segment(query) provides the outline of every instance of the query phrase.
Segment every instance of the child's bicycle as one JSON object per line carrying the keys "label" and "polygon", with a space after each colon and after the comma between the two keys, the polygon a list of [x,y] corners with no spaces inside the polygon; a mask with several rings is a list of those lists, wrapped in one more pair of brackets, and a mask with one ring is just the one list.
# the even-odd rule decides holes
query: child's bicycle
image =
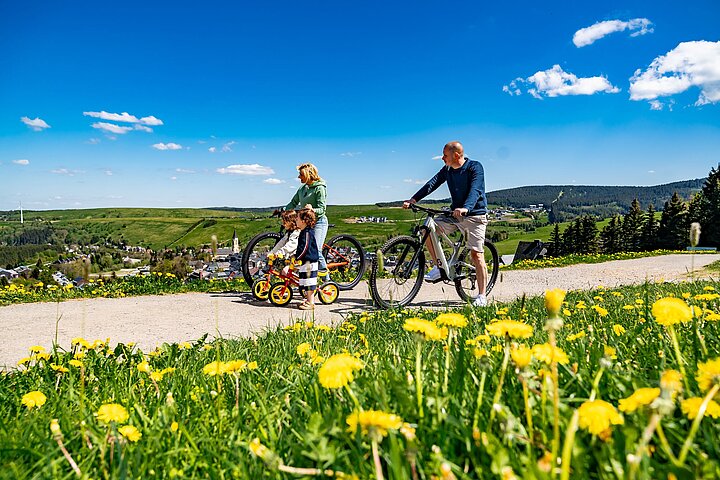
{"label": "child's bicycle", "polygon": [[[282,257],[276,257],[271,255],[267,257],[268,262],[266,268],[265,274],[254,282],[252,286],[252,296],[258,300],[264,301],[269,299],[271,303],[277,306],[285,306],[292,300],[294,293],[294,287],[299,287],[299,278],[295,272],[295,266],[291,260],[287,260]],[[327,281],[317,287],[315,294],[322,304],[331,304],[335,302],[339,295],[339,289],[337,284],[331,281]],[[286,275],[282,272],[284,265],[289,265],[290,269]]]}

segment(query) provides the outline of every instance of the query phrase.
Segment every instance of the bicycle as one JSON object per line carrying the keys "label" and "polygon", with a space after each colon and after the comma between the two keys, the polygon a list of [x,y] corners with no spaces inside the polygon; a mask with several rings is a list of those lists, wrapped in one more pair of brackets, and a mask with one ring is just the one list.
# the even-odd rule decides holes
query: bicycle
{"label": "bicycle", "polygon": [[[441,277],[438,281],[453,283],[460,298],[465,301],[471,301],[479,294],[474,266],[461,231],[459,239],[454,241],[444,233],[438,234],[434,217],[440,215],[452,218],[452,211],[438,210],[411,204],[409,208],[415,212],[423,212],[427,214],[423,224],[415,227],[412,236],[402,235],[390,239],[382,246],[372,263],[369,279],[369,284],[372,298],[380,308],[393,308],[407,305],[416,297],[423,283],[426,266],[424,248],[426,241],[429,237],[436,249]],[[498,277],[499,265],[499,258],[496,247],[489,240],[485,239],[484,246],[488,277],[486,288],[486,294],[491,291]],[[452,253],[448,260],[443,249],[443,240],[451,247]]]}
{"label": "bicycle", "polygon": [[[271,303],[277,306],[283,306],[289,303],[293,297],[293,287],[299,287],[299,278],[295,272],[296,266],[292,262],[281,257],[268,258],[267,270],[261,277],[256,280],[252,286],[252,296],[258,300],[264,301],[269,299]],[[315,294],[323,304],[331,304],[335,302],[339,295],[339,289],[337,283],[330,281],[318,285]],[[289,265],[290,269],[287,274],[283,273],[282,269],[285,265]],[[277,277],[277,281],[272,280]]]}
{"label": "bicycle", "polygon": [[[359,241],[351,235],[345,234],[340,234],[330,238],[329,242],[323,243],[323,252],[331,278],[337,285],[340,291],[345,291],[354,288],[361,280],[367,267],[367,262],[365,252]],[[242,274],[247,284],[252,286],[256,279],[262,276],[267,264],[267,255],[282,237],[284,232],[282,226],[278,232],[266,232],[257,235],[250,240],[243,252],[241,263]]]}

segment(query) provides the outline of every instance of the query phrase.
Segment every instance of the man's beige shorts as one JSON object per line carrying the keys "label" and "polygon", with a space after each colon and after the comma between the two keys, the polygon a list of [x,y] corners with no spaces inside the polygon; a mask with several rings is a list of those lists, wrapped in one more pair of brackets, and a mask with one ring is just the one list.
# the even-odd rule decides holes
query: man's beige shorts
{"label": "man's beige shorts", "polygon": [[474,216],[464,217],[459,220],[448,217],[437,217],[435,220],[440,231],[450,235],[458,230],[462,231],[466,239],[467,248],[481,253],[484,252],[484,243],[486,231],[486,227],[488,222],[486,215],[478,215]]}

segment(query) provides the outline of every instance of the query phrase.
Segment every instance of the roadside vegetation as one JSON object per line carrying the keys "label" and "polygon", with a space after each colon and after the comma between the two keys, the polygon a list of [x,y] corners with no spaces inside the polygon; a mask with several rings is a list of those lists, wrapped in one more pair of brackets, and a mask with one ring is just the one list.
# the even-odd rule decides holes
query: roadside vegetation
{"label": "roadside vegetation", "polygon": [[720,406],[716,396],[720,389],[720,284],[697,281],[576,292],[548,291],[545,298],[524,299],[487,308],[442,311],[409,310],[354,314],[335,327],[302,322],[246,340],[207,339],[164,345],[148,352],[133,344],[113,344],[110,339],[73,339],[71,344],[31,346],[17,368],[0,375],[0,473],[8,478],[378,478],[627,479],[674,478],[712,479],[720,477]]}

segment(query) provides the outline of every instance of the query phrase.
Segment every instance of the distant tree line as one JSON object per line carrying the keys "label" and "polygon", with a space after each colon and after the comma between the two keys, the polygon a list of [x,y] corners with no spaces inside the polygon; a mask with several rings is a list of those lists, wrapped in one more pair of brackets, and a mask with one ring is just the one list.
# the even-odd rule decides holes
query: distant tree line
{"label": "distant tree line", "polygon": [[659,220],[652,202],[644,211],[638,198],[632,200],[628,213],[614,215],[603,229],[599,231],[594,216],[583,215],[575,219],[561,232],[557,222],[550,238],[550,256],[557,256],[575,253],[614,253],[624,251],[645,251],[657,249],[685,249],[689,244],[689,230],[691,223],[696,222],[702,226],[699,246],[720,248],[720,164],[717,168],[712,168],[708,177],[704,182],[701,191],[695,194],[689,202],[685,202],[677,192],[673,193],[671,199],[665,202]]}

